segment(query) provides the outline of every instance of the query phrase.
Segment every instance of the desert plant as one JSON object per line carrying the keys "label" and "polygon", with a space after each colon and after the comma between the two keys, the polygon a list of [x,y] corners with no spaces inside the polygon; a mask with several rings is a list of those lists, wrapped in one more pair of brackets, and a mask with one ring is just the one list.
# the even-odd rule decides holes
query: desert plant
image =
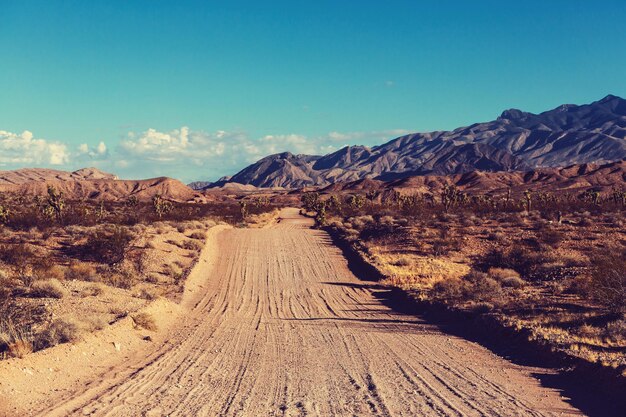
{"label": "desert plant", "polygon": [[597,255],[592,258],[592,269],[590,283],[590,294],[595,300],[608,309],[613,312],[622,313],[626,312],[626,251],[617,252],[617,251]]}
{"label": "desert plant", "polygon": [[36,335],[35,342],[37,348],[40,349],[51,347],[62,343],[75,342],[79,341],[82,337],[83,331],[82,326],[76,320],[70,319],[57,319],[50,324],[40,333]]}
{"label": "desert plant", "polygon": [[153,316],[148,313],[142,312],[131,315],[132,319],[136,328],[140,328],[151,331],[157,331],[158,327],[155,320]]}
{"label": "desert plant", "polygon": [[168,213],[173,210],[173,204],[169,201],[165,200],[160,194],[156,194],[152,200],[153,208],[159,219],[163,218],[163,215]]}
{"label": "desert plant", "polygon": [[132,236],[126,227],[115,226],[111,229],[106,230],[102,229],[97,230],[91,234],[82,249],[83,255],[96,261],[102,263],[109,264],[109,265],[121,262],[124,258],[128,243],[132,240]]}
{"label": "desert plant", "polygon": [[47,194],[46,205],[44,209],[44,212],[48,217],[55,218],[59,221],[63,220],[62,219],[66,203],[63,197],[63,193],[59,191],[52,185],[48,185],[47,190]]}
{"label": "desert plant", "polygon": [[37,281],[32,284],[30,292],[32,296],[44,298],[55,298],[60,299],[67,295],[68,292],[63,286],[57,279],[49,279],[47,280],[43,280]]}

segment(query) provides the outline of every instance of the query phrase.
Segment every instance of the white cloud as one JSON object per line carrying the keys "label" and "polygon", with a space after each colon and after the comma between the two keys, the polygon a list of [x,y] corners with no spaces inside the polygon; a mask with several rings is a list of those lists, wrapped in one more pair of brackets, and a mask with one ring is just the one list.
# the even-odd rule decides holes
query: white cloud
{"label": "white cloud", "polygon": [[407,133],[405,130],[396,130],[365,132],[331,132],[325,135],[307,136],[295,133],[266,135],[259,138],[253,138],[242,132],[231,132],[223,130],[212,132],[197,131],[185,126],[165,132],[153,128],[140,132],[128,132],[118,144],[111,148],[102,141],[95,145],[84,143],[72,148],[65,143],[36,139],[29,130],[19,134],[0,131],[0,167],[11,169],[21,167],[54,165],[64,169],[75,169],[86,166],[95,166],[104,170],[109,170],[125,178],[141,178],[161,176],[170,176],[184,180],[205,179],[216,179],[224,175],[229,175],[268,155],[287,151],[297,154],[312,154],[320,155],[332,152],[346,145],[359,144],[374,145]]}
{"label": "white cloud", "polygon": [[63,165],[68,163],[70,159],[70,153],[67,146],[63,143],[41,139],[36,139],[32,132],[26,130],[20,134],[4,131],[0,131],[0,166],[10,168],[28,166],[36,166]]}
{"label": "white cloud", "polygon": [[108,153],[108,149],[105,143],[102,140],[98,145],[94,147],[90,147],[89,145],[84,143],[79,145],[77,149],[77,153],[76,157],[81,160],[85,157],[95,160],[103,160],[108,159],[109,155]]}

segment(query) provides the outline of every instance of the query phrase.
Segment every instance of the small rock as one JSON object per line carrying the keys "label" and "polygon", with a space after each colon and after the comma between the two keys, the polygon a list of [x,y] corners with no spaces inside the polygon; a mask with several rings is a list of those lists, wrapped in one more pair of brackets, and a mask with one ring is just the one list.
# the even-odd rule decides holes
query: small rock
{"label": "small rock", "polygon": [[113,342],[113,345],[116,350],[117,351],[121,351],[121,344],[117,342]]}

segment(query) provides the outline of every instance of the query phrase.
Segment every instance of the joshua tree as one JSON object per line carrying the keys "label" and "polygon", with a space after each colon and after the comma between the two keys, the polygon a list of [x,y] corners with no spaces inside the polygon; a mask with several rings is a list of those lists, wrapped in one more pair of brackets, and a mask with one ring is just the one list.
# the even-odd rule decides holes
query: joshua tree
{"label": "joshua tree", "polygon": [[153,197],[152,204],[153,202],[153,207],[157,216],[161,219],[163,215],[171,211],[173,207],[172,203],[162,198],[161,194],[157,194]]}
{"label": "joshua tree", "polygon": [[241,215],[244,222],[248,215],[248,211],[247,202],[243,200],[242,200],[240,201],[239,202]]}
{"label": "joshua tree", "polygon": [[2,205],[0,205],[0,223],[6,223],[9,217],[10,213],[9,209]]}
{"label": "joshua tree", "polygon": [[59,191],[52,185],[48,185],[47,190],[48,196],[46,202],[46,206],[44,212],[50,217],[56,217],[57,221],[62,221],[63,214],[65,207],[65,201],[63,197],[63,193]]}
{"label": "joshua tree", "polygon": [[532,208],[532,195],[530,191],[531,190],[526,190],[524,193],[525,202],[527,211],[529,214]]}

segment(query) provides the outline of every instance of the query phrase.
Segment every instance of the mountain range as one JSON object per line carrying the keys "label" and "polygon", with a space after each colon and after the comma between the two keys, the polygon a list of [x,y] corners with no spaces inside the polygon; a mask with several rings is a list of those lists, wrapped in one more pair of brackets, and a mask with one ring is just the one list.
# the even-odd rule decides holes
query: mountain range
{"label": "mountain range", "polygon": [[270,155],[247,167],[231,177],[224,178],[214,183],[191,183],[192,188],[203,189],[235,183],[264,187],[302,188],[308,186],[323,186],[368,178],[387,181],[414,176],[463,174],[474,171],[491,172],[527,171],[547,167],[563,167],[576,164],[601,164],[626,158],[626,100],[609,94],[601,100],[585,105],[566,104],[539,114],[535,114],[515,109],[506,110],[495,120],[459,128],[452,131],[442,131],[409,134],[371,148],[364,146],[348,146],[327,155],[295,155],[289,152]]}

